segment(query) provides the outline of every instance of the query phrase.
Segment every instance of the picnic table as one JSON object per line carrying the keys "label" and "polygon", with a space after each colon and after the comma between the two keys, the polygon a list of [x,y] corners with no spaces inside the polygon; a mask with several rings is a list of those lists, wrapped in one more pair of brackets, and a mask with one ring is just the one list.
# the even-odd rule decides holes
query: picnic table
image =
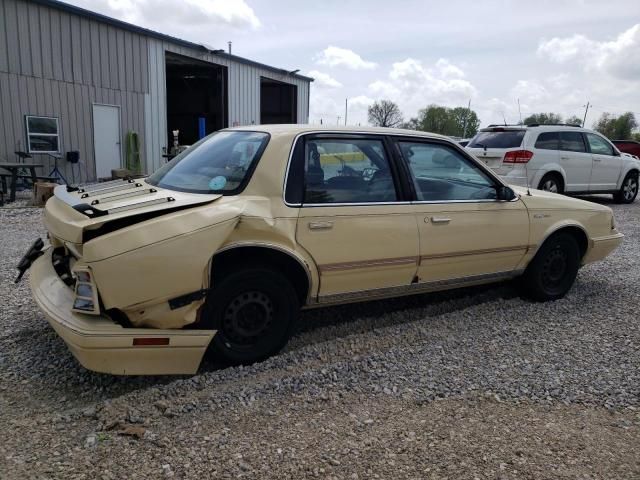
{"label": "picnic table", "polygon": [[[22,169],[28,169],[30,173],[30,177],[34,184],[36,183],[38,179],[48,179],[49,177],[38,176],[36,172],[36,168],[40,168],[44,166],[43,164],[30,163],[0,162],[0,169],[4,169],[10,171],[11,181],[9,202],[15,201],[17,181],[18,176],[30,178],[25,175],[19,175],[19,171]],[[0,172],[0,176],[2,183],[2,189],[3,193],[7,193],[6,178],[10,175]]]}

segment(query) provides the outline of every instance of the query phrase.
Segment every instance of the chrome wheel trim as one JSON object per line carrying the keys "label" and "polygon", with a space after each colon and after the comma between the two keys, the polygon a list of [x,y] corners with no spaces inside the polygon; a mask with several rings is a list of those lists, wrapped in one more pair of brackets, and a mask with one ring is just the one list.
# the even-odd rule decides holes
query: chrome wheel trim
{"label": "chrome wheel trim", "polygon": [[628,177],[625,181],[623,185],[623,196],[625,200],[629,201],[633,199],[637,192],[638,187],[638,183],[636,179],[632,177]]}
{"label": "chrome wheel trim", "polygon": [[558,187],[557,182],[553,179],[549,179],[544,182],[542,186],[542,190],[547,191],[554,193],[558,193]]}

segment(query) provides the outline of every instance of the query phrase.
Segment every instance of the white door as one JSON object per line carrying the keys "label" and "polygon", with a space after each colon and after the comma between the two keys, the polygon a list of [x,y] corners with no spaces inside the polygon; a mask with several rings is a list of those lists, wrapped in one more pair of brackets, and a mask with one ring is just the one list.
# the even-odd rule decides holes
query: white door
{"label": "white door", "polygon": [[120,125],[120,107],[116,106],[93,104],[93,111],[94,143],[94,149],[97,178],[111,178],[111,169],[117,169],[121,168],[121,148]]}
{"label": "white door", "polygon": [[567,192],[584,192],[589,191],[592,174],[592,156],[587,150],[582,132],[561,131],[560,134],[559,156],[560,164],[564,170],[566,175],[566,183],[565,188]]}
{"label": "white door", "polygon": [[616,156],[617,153],[611,144],[601,136],[591,133],[586,133],[592,156],[593,162],[593,166],[590,191],[611,191],[617,189],[617,182],[621,172],[622,166],[622,161],[620,156]]}

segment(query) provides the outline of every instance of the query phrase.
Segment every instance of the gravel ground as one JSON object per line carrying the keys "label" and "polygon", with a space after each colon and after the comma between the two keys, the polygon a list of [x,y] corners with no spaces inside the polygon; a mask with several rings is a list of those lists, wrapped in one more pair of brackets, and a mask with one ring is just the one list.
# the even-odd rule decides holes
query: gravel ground
{"label": "gravel ground", "polygon": [[223,368],[206,360],[196,377],[115,377],[89,372],[79,366],[33,305],[26,282],[14,286],[15,264],[31,240],[44,234],[38,209],[0,209],[0,306],[0,478],[368,478],[640,478],[640,334],[636,311],[640,290],[640,210],[637,205],[614,206],[618,228],[627,235],[622,246],[604,262],[583,268],[569,296],[554,303],[534,304],[521,299],[511,284],[507,284],[304,312],[300,330],[283,354],[251,367]]}

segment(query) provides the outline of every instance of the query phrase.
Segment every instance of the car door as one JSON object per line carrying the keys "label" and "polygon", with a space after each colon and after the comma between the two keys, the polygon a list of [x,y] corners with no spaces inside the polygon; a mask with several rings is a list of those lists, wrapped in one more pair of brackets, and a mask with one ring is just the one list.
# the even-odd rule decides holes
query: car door
{"label": "car door", "polygon": [[578,131],[574,132],[568,131],[560,131],[559,159],[560,163],[565,172],[566,178],[565,190],[569,192],[585,192],[589,190],[591,181],[593,160],[591,154],[588,150],[582,133]]}
{"label": "car door", "polygon": [[[382,294],[388,289],[408,287],[416,275],[419,251],[416,221],[409,202],[403,200],[403,192],[384,136],[335,134],[304,135],[298,142],[290,174],[303,179],[301,197],[295,240],[313,257],[319,271],[320,283],[318,297],[319,301],[334,301],[346,298]],[[296,187],[296,182],[288,182],[287,189]]]}
{"label": "car door", "polygon": [[527,210],[522,201],[497,201],[496,188],[502,184],[475,161],[447,142],[429,141],[407,138],[396,138],[397,151],[402,157],[414,188],[415,199],[412,204],[420,234],[420,260],[418,268],[418,279],[420,283],[463,282],[510,275],[518,265],[529,248],[529,219]]}
{"label": "car door", "polygon": [[591,153],[593,164],[590,187],[589,190],[594,192],[603,191],[611,191],[616,190],[622,167],[622,162],[621,157],[609,142],[604,138],[594,133],[585,133]]}

